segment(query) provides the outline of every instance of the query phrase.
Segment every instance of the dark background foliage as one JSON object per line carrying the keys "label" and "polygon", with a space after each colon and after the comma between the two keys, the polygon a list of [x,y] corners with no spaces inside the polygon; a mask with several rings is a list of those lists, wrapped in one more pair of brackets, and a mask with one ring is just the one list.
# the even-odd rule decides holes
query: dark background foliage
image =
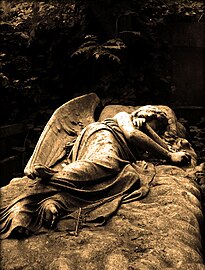
{"label": "dark background foliage", "polygon": [[[85,1],[64,0],[60,1],[1,1],[1,22],[0,26],[1,44],[0,58],[1,62],[0,72],[1,96],[0,106],[2,111],[0,121],[1,126],[23,123],[25,128],[20,144],[22,148],[12,147],[9,154],[15,153],[16,149],[21,152],[22,166],[26,163],[45,124],[54,110],[63,103],[76,96],[90,92],[95,92],[101,98],[103,106],[110,104],[138,105],[149,104],[160,104],[174,105],[176,102],[174,93],[176,89],[173,80],[171,70],[172,59],[171,54],[171,45],[169,41],[163,34],[167,28],[167,24],[171,22],[204,22],[203,7],[202,1],[139,0],[125,1],[102,0],[98,1],[90,0]],[[201,139],[198,128],[194,126],[192,130],[192,135],[196,135]],[[201,148],[198,139],[196,143]],[[4,158],[8,155],[5,150]]]}
{"label": "dark background foliage", "polygon": [[[145,2],[132,0],[128,4],[124,1],[101,1],[97,4],[93,1],[2,1],[1,10],[2,22],[0,26],[1,30],[1,71],[0,75],[1,81],[1,107],[5,115],[1,119],[1,124],[13,123],[28,117],[31,112],[42,106],[56,107],[74,96],[91,91],[95,92],[103,99],[105,104],[110,102],[115,103],[139,104],[150,103],[165,103],[169,100],[170,104],[174,102],[172,95],[174,88],[170,72],[170,46],[167,40],[162,38],[160,34],[166,26],[167,21],[198,21],[203,19],[203,4],[199,1],[162,1],[150,0]],[[110,22],[108,27],[104,21]],[[107,17],[103,16],[106,11]]]}

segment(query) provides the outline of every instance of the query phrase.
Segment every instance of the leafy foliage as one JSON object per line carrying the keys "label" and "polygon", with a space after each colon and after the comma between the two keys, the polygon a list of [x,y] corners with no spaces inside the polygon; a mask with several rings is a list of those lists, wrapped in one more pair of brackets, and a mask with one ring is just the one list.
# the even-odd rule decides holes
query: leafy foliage
{"label": "leafy foliage", "polygon": [[122,40],[118,38],[109,40],[102,44],[99,44],[97,40],[97,37],[93,35],[86,35],[85,38],[86,41],[74,52],[71,56],[83,54],[88,58],[93,55],[96,60],[103,56],[107,56],[109,58],[114,61],[116,61],[119,63],[121,62],[119,57],[115,54],[114,53],[115,51],[120,50],[126,48],[126,47]]}
{"label": "leafy foliage", "polygon": [[[85,18],[84,5],[76,3],[73,1],[43,1],[39,2],[33,1],[19,1],[1,1],[0,10],[2,20],[0,24],[1,48],[0,58],[1,64],[0,68],[1,106],[5,118],[1,118],[1,123],[12,123],[25,118],[34,110],[43,104],[48,97],[50,98],[50,104],[52,104],[52,100],[56,99],[57,93],[51,86],[59,86],[58,90],[62,89],[63,71],[66,65],[64,61],[68,48],[73,49],[70,45],[86,26]],[[72,31],[76,27],[75,33]]]}
{"label": "leafy foliage", "polygon": [[[166,27],[166,23],[170,22],[187,21],[201,21],[204,19],[203,15],[204,3],[201,1],[191,1],[183,0],[179,1],[157,0],[150,0],[146,1],[138,0],[133,0],[126,4],[117,4],[111,1],[108,9],[112,10],[113,18],[115,18],[116,32],[114,38],[120,38],[125,45],[123,49],[122,65],[113,70],[108,67],[104,68],[104,72],[101,72],[101,76],[96,78],[97,83],[95,90],[105,98],[105,105],[107,101],[117,103],[123,102],[127,104],[160,103],[166,103],[171,104],[173,101],[172,97],[175,87],[172,81],[171,70],[172,59],[170,53],[170,46],[167,40],[161,34]],[[91,49],[95,51],[96,45],[91,43]],[[87,50],[87,46],[85,49],[91,55],[91,50]],[[84,50],[84,47],[79,49]]]}
{"label": "leafy foliage", "polygon": [[[108,12],[106,16],[115,27],[115,33],[110,37],[99,22],[101,14],[96,18],[91,11],[90,5],[93,1],[79,0],[41,1],[5,0],[0,2],[0,13],[1,17],[0,28],[1,45],[0,52],[0,104],[2,112],[1,125],[15,123],[24,121],[27,125],[27,133],[24,145],[29,157],[42,130],[44,125],[49,118],[53,110],[64,102],[73,97],[91,91],[96,92],[102,101],[103,105],[119,103],[127,105],[132,105],[150,103],[171,103],[171,95],[175,89],[172,80],[170,69],[171,60],[169,43],[161,35],[163,28],[169,22],[183,21],[204,22],[204,5],[203,1],[181,0],[163,0],[99,1],[99,5],[106,5]],[[200,152],[202,141],[197,140]],[[194,128],[193,133],[197,131],[200,138],[199,129]]]}
{"label": "leafy foliage", "polygon": [[[94,16],[88,12],[90,1],[63,0],[59,1],[34,1],[12,0],[3,0],[0,6],[0,11],[2,19],[0,26],[2,40],[0,58],[1,63],[0,74],[2,108],[7,118],[1,119],[2,123],[14,122],[21,118],[26,118],[29,112],[37,107],[46,105],[47,99],[56,106],[57,99],[59,104],[73,96],[90,90],[95,91],[106,101],[118,102],[113,95],[117,97],[119,102],[130,103],[159,102],[175,89],[171,79],[169,67],[171,61],[169,53],[169,44],[159,36],[165,22],[184,21],[204,21],[203,13],[204,5],[202,1],[182,0],[178,1],[158,0],[131,0],[127,6],[119,2],[109,0],[109,8],[113,22],[116,26],[116,34],[108,37]],[[112,64],[116,63],[121,65]]]}
{"label": "leafy foliage", "polygon": [[135,10],[139,10],[140,17],[143,17],[148,24],[151,25],[155,25],[159,23],[170,21],[172,22],[181,21],[193,21],[198,22],[204,20],[204,2],[199,0],[200,1],[186,0],[177,0],[179,1],[171,0],[149,0],[145,2],[143,1],[138,1],[134,0],[133,2]]}

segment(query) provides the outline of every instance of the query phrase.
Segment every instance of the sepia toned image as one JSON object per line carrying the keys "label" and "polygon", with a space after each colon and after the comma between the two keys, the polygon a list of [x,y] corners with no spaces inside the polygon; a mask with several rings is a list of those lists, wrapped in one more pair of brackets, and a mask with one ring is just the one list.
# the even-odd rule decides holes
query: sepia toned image
{"label": "sepia toned image", "polygon": [[116,270],[205,269],[205,236],[204,229],[205,197],[205,138],[204,43],[204,1],[130,0],[35,1],[1,1],[1,102],[0,145],[1,149],[0,172],[0,253],[1,257],[0,270],[31,270],[35,269],[62,270]]}

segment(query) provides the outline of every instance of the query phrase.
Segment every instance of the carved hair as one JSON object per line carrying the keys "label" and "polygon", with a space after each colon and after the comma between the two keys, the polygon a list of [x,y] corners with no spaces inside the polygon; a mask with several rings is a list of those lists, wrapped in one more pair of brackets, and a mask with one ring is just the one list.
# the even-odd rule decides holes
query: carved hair
{"label": "carved hair", "polygon": [[159,120],[159,121],[162,125],[166,127],[168,124],[168,117],[166,113],[155,106],[151,105],[146,105],[141,107],[135,111],[131,113],[131,117],[133,118],[138,117],[142,117],[148,120],[155,120],[153,119]]}

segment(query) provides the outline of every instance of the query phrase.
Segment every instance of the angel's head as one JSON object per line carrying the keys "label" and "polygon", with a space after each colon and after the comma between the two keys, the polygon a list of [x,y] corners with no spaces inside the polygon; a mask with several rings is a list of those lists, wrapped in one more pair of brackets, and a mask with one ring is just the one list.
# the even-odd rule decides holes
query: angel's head
{"label": "angel's head", "polygon": [[161,110],[156,106],[151,105],[147,105],[141,107],[135,111],[131,113],[131,117],[134,118],[145,118],[147,123],[157,132],[160,133],[165,131],[167,127],[168,123],[168,118],[166,114],[166,113]]}

